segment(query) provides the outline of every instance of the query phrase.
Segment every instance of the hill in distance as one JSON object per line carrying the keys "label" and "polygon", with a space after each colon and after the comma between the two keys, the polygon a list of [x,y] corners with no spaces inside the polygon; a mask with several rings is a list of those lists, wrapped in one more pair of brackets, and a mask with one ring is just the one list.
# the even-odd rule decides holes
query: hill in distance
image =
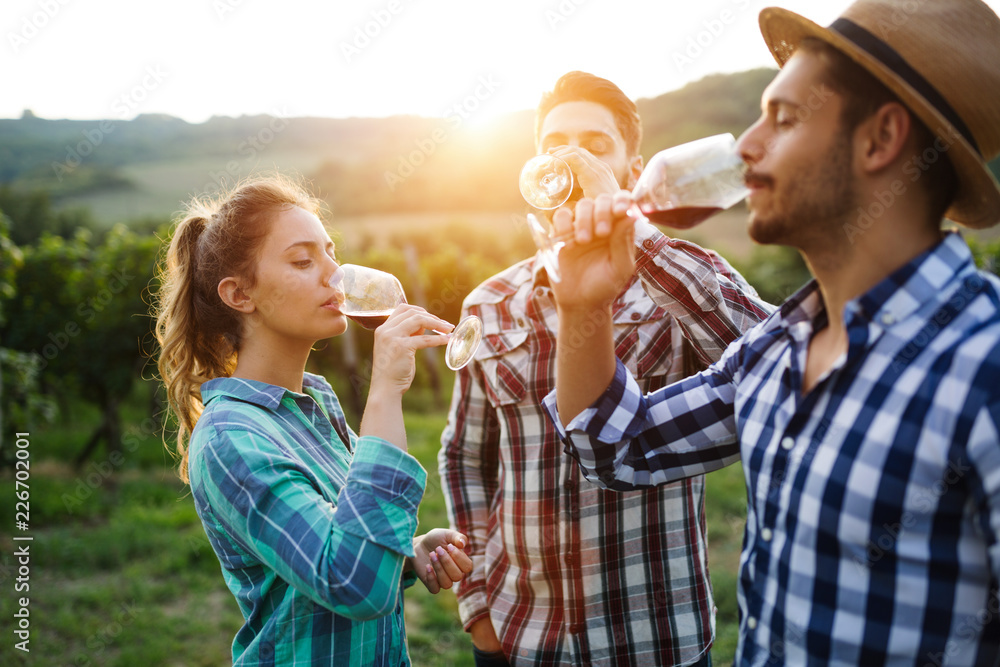
{"label": "hill in distance", "polygon": [[[482,213],[495,217],[525,210],[515,180],[522,163],[533,154],[533,109],[504,115],[486,127],[468,128],[458,115],[444,118],[405,116],[342,119],[269,115],[217,117],[196,125],[171,116],[147,114],[131,120],[45,120],[26,112],[21,119],[0,119],[0,183],[20,191],[46,191],[57,209],[87,208],[100,225],[171,217],[194,195],[214,194],[249,174],[278,170],[304,179],[339,220],[377,216],[393,217]],[[727,132],[738,135],[758,118],[760,95],[778,70],[767,68],[732,74],[712,75],[665,94],[636,101],[645,127],[641,151],[646,159],[659,150],[701,137]],[[1000,159],[992,164],[1000,173]]]}
{"label": "hill in distance", "polygon": [[[336,213],[347,215],[428,211],[521,210],[515,177],[522,163],[533,154],[533,109],[504,115],[486,128],[467,128],[460,117],[430,118],[411,116],[343,119],[269,116],[216,117],[196,125],[171,116],[148,114],[129,120],[46,120],[27,112],[19,119],[0,119],[0,182],[19,190],[46,190],[58,208],[85,206],[92,209],[96,218],[109,223],[147,217],[170,217],[183,202],[200,193],[212,193],[248,174],[276,169],[303,177]],[[670,93],[637,102],[644,121],[643,154],[647,157],[663,148],[718,132],[740,132],[757,118],[760,93],[776,72],[763,68],[738,74],[711,76]]]}

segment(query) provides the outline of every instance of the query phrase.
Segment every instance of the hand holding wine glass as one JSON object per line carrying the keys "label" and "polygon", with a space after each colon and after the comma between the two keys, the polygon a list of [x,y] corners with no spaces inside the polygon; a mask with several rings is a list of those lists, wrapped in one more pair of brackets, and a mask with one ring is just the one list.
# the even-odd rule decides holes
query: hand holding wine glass
{"label": "hand holding wine glass", "polygon": [[[735,147],[735,138],[729,133],[690,142],[656,153],[642,172],[632,192],[632,201],[637,211],[655,223],[679,229],[687,229],[742,200],[748,193],[744,180],[744,164]],[[522,195],[531,206],[543,210],[558,208],[569,199],[572,189],[572,173],[566,164],[565,169],[570,175],[570,182],[565,180],[559,158],[551,155],[539,155],[529,161],[521,172],[520,183]],[[559,282],[558,256],[563,247],[573,239],[574,233],[553,234],[530,212],[527,217],[530,230],[552,280]],[[584,227],[586,237],[592,230],[589,220],[579,220],[576,228]]]}
{"label": "hand holding wine glass", "polygon": [[560,310],[567,309],[592,310],[596,307],[611,305],[634,274],[635,269],[634,224],[639,215],[629,192],[621,191],[614,195],[602,194],[577,211],[561,207],[552,218],[556,237],[574,237],[577,231],[585,229],[590,233],[589,239],[566,243],[559,255],[560,281],[552,281],[552,287]]}
{"label": "hand holding wine glass", "polygon": [[[633,170],[633,164],[618,165],[628,168],[629,172],[620,176],[609,163],[586,148],[576,145],[562,145],[549,148],[546,152],[559,158],[568,164],[573,174],[574,183],[569,201],[572,202],[584,197],[592,198],[602,193],[612,194],[622,189],[622,178],[627,179]],[[596,150],[603,148],[603,144],[592,147]],[[636,168],[641,169],[641,158],[636,158],[640,163]],[[635,176],[638,176],[639,171],[635,171]]]}
{"label": "hand holding wine glass", "polygon": [[[392,274],[359,265],[342,264],[331,281],[341,281],[345,299],[340,309],[343,314],[367,329],[373,330],[383,325],[399,306],[406,303],[405,293],[399,280]],[[465,317],[449,334],[436,330],[451,325],[428,314],[422,309],[413,309],[432,318],[437,323],[424,327],[438,334],[448,336],[445,360],[448,367],[456,371],[471,361],[481,341],[482,333],[482,322],[475,316]]]}

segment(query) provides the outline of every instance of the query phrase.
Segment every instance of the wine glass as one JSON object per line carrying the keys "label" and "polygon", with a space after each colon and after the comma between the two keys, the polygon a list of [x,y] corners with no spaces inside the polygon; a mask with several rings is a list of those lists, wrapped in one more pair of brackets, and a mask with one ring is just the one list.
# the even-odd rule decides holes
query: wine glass
{"label": "wine glass", "polygon": [[[342,281],[345,300],[339,311],[366,329],[373,330],[385,322],[399,304],[406,303],[405,293],[399,280],[393,274],[358,265],[342,264],[331,280],[331,284]],[[445,354],[446,365],[452,370],[458,370],[470,362],[481,342],[483,326],[482,321],[477,316],[467,316],[460,321],[450,334],[434,331],[439,334],[449,336]]]}
{"label": "wine glass", "polygon": [[[732,134],[720,134],[693,141],[661,151],[653,156],[640,175],[632,191],[634,210],[654,223],[678,229],[689,229],[713,215],[734,205],[750,194],[744,182],[745,164],[736,149],[736,141]],[[573,237],[572,233],[554,237],[533,214],[526,215],[530,231],[551,279],[559,282],[558,253]],[[522,169],[522,194],[527,202],[536,208],[540,208],[524,192],[534,193],[542,188],[531,182],[525,185],[523,180],[543,171],[537,167],[529,171]],[[550,208],[556,208],[567,200],[572,189],[571,183],[561,204]]]}
{"label": "wine glass", "polygon": [[737,151],[735,137],[727,133],[704,138],[669,148],[654,155],[644,169],[632,191],[634,202],[639,211],[652,222],[677,229],[688,229],[743,200],[750,193],[745,184],[745,163]]}
{"label": "wine glass", "polygon": [[574,184],[573,172],[567,162],[557,156],[548,154],[540,154],[528,160],[522,168],[519,177],[519,186],[522,196],[529,205],[539,210],[550,210],[558,208],[568,200],[573,190]]}

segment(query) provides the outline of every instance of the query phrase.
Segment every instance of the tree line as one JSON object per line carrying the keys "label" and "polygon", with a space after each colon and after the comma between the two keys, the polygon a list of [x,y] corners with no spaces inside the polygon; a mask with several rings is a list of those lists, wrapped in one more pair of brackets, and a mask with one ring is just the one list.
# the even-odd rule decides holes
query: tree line
{"label": "tree line", "polygon": [[[170,221],[164,220],[152,230],[136,230],[119,223],[105,230],[77,224],[54,209],[44,193],[21,194],[0,188],[0,435],[23,431],[50,422],[75,401],[83,400],[96,406],[101,418],[90,433],[82,433],[73,464],[83,465],[102,444],[111,455],[122,446],[121,408],[140,382],[155,380],[156,345],[151,312],[158,290],[157,266],[171,232]],[[396,231],[388,244],[377,234],[362,239],[340,260],[366,264],[398,275],[410,299],[446,319],[457,322],[464,297],[480,281],[532,252],[529,237],[515,238],[501,230],[485,228],[473,230],[456,222],[456,228],[443,227],[433,236],[420,229]],[[313,370],[329,375],[351,409],[361,409],[357,399],[367,393],[372,343],[371,333],[352,330],[350,337],[324,343],[313,357]],[[437,374],[436,362],[429,361],[420,387],[434,384],[435,402],[442,403],[449,388]],[[149,408],[154,419],[165,420],[164,407],[155,393]],[[0,442],[0,460],[12,453]]]}

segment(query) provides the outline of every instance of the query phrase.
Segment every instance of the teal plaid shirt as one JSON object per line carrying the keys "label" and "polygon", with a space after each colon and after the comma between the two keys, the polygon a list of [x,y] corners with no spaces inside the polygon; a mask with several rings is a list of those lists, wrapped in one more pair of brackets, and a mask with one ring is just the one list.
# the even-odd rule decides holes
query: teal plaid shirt
{"label": "teal plaid shirt", "polygon": [[233,665],[409,665],[403,619],[404,557],[412,556],[418,509],[427,475],[415,458],[379,438],[357,436],[347,425],[338,399],[324,378],[306,373],[303,395],[265,383],[225,377],[205,382],[201,389],[205,409],[190,440],[189,471],[195,506],[222,567],[225,581],[237,600],[246,621],[233,641]]}

